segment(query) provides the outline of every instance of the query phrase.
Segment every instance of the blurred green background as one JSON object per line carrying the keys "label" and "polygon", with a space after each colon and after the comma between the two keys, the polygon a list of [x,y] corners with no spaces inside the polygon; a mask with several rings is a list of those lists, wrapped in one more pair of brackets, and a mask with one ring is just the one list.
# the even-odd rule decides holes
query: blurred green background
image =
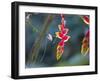
{"label": "blurred green background", "polygon": [[[80,14],[81,15],[74,14],[76,15],[68,14],[64,14],[64,17],[66,22],[66,26],[69,30],[68,35],[72,37],[66,42],[65,41],[64,52],[60,60],[58,62],[56,59],[56,51],[57,45],[60,41],[61,40],[55,37],[55,32],[59,31],[58,26],[60,23],[61,25],[61,18],[60,14],[56,14],[40,13],[34,13],[26,12],[25,15],[25,66],[26,68],[43,67],[50,67],[67,66],[76,66],[89,65],[89,54],[88,54],[85,56],[81,54],[81,49],[82,41],[84,37],[86,32],[89,28],[83,21],[80,16],[84,16]],[[49,35],[47,34],[51,34],[53,39],[52,41],[48,40],[47,36]]]}

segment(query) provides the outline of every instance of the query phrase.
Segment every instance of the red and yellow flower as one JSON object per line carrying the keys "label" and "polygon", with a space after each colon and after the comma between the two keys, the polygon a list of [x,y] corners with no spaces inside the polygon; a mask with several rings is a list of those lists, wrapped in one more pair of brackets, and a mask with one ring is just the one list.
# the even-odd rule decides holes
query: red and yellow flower
{"label": "red and yellow flower", "polygon": [[[89,29],[86,33],[84,38],[83,39],[81,48],[81,52],[84,56],[85,55],[89,53],[89,36],[90,34]],[[85,24],[89,25],[90,21],[89,23],[89,19],[88,16],[83,16],[82,18]]]}
{"label": "red and yellow flower", "polygon": [[67,28],[65,28],[64,20],[65,22],[64,17],[64,15],[61,15],[62,20],[61,21],[61,25],[58,25],[59,30],[60,31],[55,33],[57,38],[61,39],[62,40],[58,43],[57,48],[56,58],[58,61],[61,57],[64,51],[64,46],[65,42],[67,42],[69,40],[70,36],[66,35],[68,33],[69,29]]}

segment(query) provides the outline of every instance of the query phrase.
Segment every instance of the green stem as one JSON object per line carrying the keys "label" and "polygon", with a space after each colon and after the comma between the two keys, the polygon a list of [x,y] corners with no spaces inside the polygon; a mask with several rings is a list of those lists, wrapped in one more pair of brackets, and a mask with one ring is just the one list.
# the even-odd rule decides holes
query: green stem
{"label": "green stem", "polygon": [[37,36],[37,38],[34,44],[33,45],[31,53],[31,55],[30,59],[34,62],[36,63],[38,57],[39,51],[40,48],[43,40],[44,40],[45,36],[45,35],[48,31],[49,29],[49,25],[51,22],[53,18],[53,16],[49,15],[48,15],[44,23],[40,33],[39,32],[39,36]]}

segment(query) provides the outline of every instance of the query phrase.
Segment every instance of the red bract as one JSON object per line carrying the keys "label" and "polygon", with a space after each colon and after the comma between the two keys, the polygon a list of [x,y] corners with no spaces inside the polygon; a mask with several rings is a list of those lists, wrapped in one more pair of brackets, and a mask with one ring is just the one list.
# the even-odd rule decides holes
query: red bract
{"label": "red bract", "polygon": [[82,18],[85,23],[89,25],[90,21],[88,16],[83,16]]}
{"label": "red bract", "polygon": [[57,44],[60,46],[64,47],[64,40],[62,40]]}

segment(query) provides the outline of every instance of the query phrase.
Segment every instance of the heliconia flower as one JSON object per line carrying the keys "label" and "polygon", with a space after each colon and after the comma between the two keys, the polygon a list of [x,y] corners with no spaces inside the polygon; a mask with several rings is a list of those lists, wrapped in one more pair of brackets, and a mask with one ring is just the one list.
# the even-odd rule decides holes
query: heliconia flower
{"label": "heliconia flower", "polygon": [[81,52],[84,56],[85,55],[89,53],[89,31],[88,31],[83,39],[82,43]]}
{"label": "heliconia flower", "polygon": [[[89,53],[89,36],[90,34],[89,29],[86,33],[84,38],[83,39],[81,48],[81,52],[84,56],[85,55]],[[90,23],[89,17],[87,16],[83,16],[81,17],[85,24],[89,25]]]}
{"label": "heliconia flower", "polygon": [[65,28],[65,24],[64,15],[61,15],[62,20],[61,21],[61,25],[58,25],[59,32],[57,32],[55,33],[57,38],[61,39],[62,40],[58,43],[57,48],[57,50],[56,57],[58,61],[61,57],[64,51],[64,43],[68,41],[70,37],[71,36],[65,35],[68,33],[69,29],[67,28]]}
{"label": "heliconia flower", "polygon": [[85,23],[86,24],[88,24],[89,26],[90,21],[88,16],[83,16],[81,17],[82,19]]}
{"label": "heliconia flower", "polygon": [[53,39],[53,38],[51,34],[48,34],[47,37],[48,40],[52,41]]}

